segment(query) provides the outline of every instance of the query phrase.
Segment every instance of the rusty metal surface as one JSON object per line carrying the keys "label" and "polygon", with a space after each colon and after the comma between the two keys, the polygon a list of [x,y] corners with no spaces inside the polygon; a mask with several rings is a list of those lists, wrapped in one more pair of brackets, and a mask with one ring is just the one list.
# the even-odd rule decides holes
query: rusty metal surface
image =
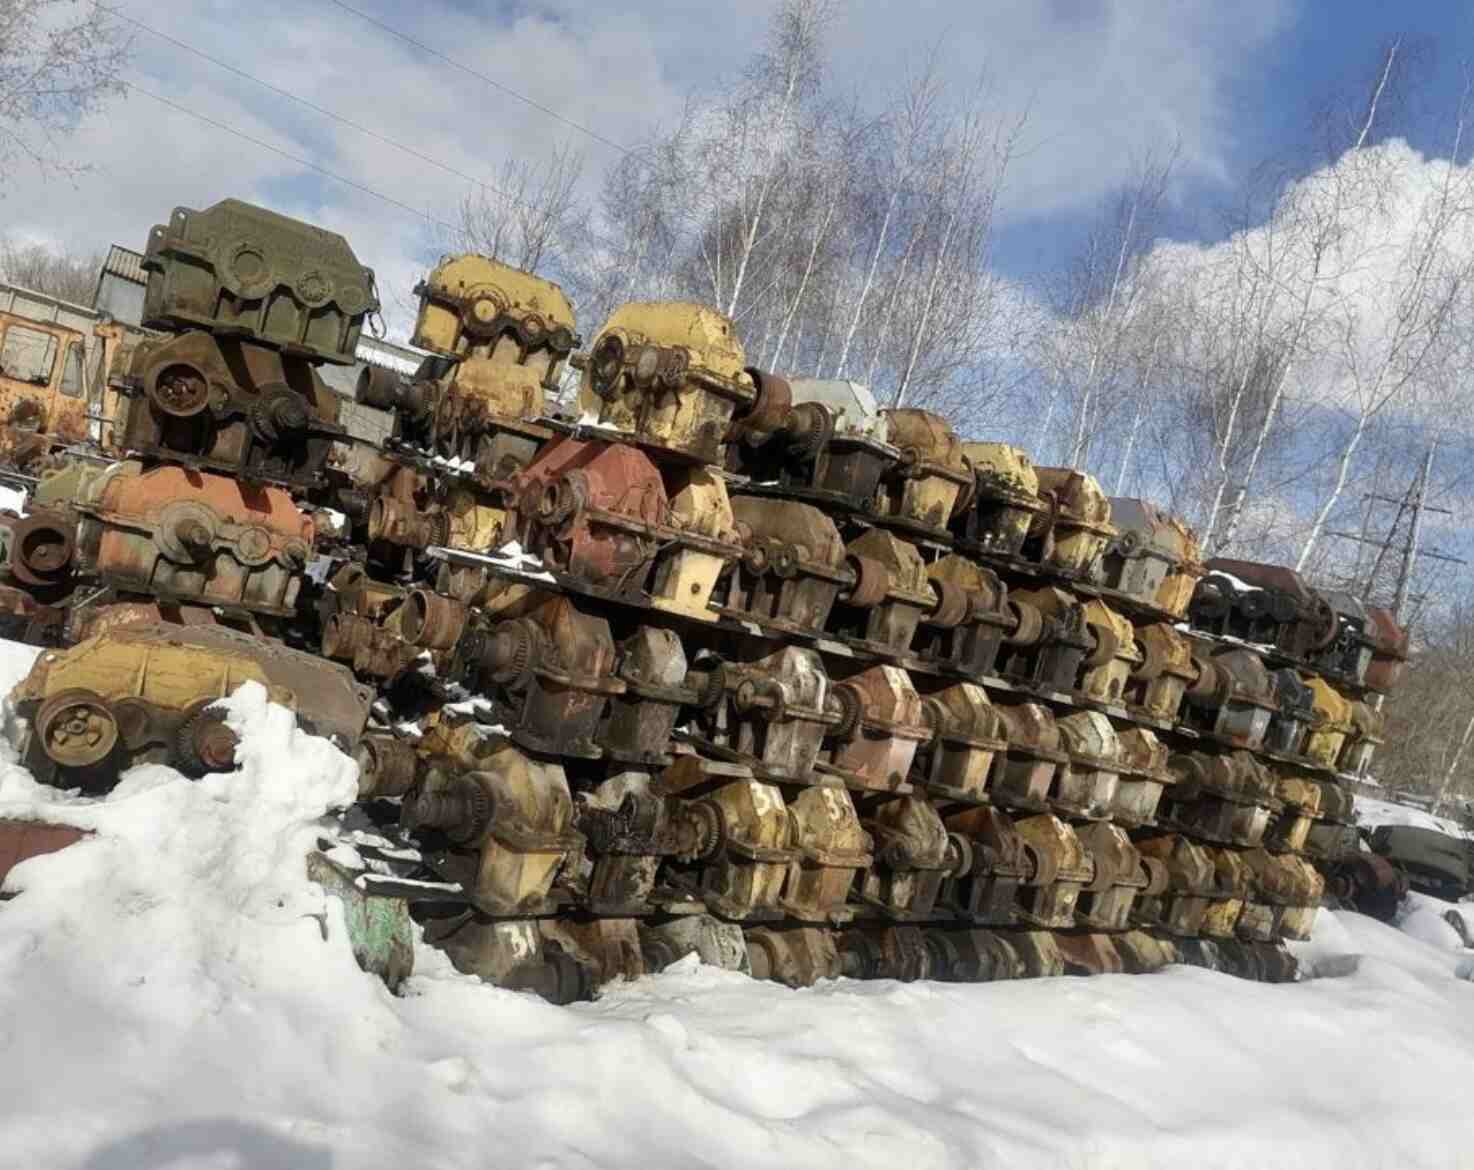
{"label": "rusty metal surface", "polygon": [[674,474],[668,519],[673,531],[664,535],[649,586],[651,604],[659,609],[704,621],[715,620],[717,615],[709,606],[719,578],[740,555],[742,539],[724,481],[706,468],[690,468]]}
{"label": "rusty metal surface", "polygon": [[811,650],[789,645],[752,663],[724,663],[717,677],[721,698],[708,704],[700,715],[711,739],[761,766],[767,773],[803,781],[811,776],[827,731],[841,721],[841,710],[830,698],[830,683],[819,654]]}
{"label": "rusty metal surface", "polygon": [[940,903],[967,922],[992,926],[1009,926],[1017,922],[1020,885],[1034,877],[1036,864],[1029,848],[1007,814],[996,808],[981,806],[952,814],[945,823],[960,859],[953,872],[945,878],[940,896]]}
{"label": "rusty metal surface", "polygon": [[1340,691],[1320,677],[1310,674],[1304,680],[1311,693],[1315,722],[1304,738],[1304,755],[1330,769],[1336,766],[1348,738],[1354,731],[1352,704]]}
{"label": "rusty metal surface", "polygon": [[[1007,588],[995,572],[961,556],[949,554],[930,563],[926,573],[937,595],[937,607],[923,618],[912,645],[916,654],[972,676],[993,675],[1005,637],[1016,629],[1015,612],[1010,609]],[[943,615],[939,610],[959,596],[965,603],[965,612],[954,622],[955,612]]]}
{"label": "rusty metal surface", "polygon": [[1056,773],[1067,761],[1057,723],[1050,711],[1042,705],[1031,703],[1005,705],[999,702],[995,708],[1003,724],[1007,748],[1000,764],[996,766],[991,796],[994,801],[1008,808],[1041,811],[1048,807],[1048,796]]}
{"label": "rusty metal surface", "polygon": [[1020,616],[1016,628],[1008,639],[1008,650],[1003,659],[1002,672],[1007,677],[1049,690],[1068,692],[1074,689],[1087,657],[1095,648],[1096,642],[1087,621],[1086,607],[1072,595],[1061,588],[1050,586],[1031,590],[1015,590],[1010,593],[1010,604]]}
{"label": "rusty metal surface", "polygon": [[954,521],[953,528],[962,547],[993,552],[1008,557],[1019,555],[1037,513],[1045,507],[1039,496],[1039,479],[1029,455],[1019,449],[1002,443],[963,443],[963,453],[973,469],[975,478],[971,500]]}
{"label": "rusty metal surface", "polygon": [[1384,742],[1385,720],[1382,712],[1370,703],[1358,700],[1352,702],[1350,713],[1351,730],[1339,757],[1338,766],[1340,772],[1359,778],[1367,776],[1375,749]]}
{"label": "rusty metal surface", "polygon": [[238,337],[194,332],[141,343],[135,348],[125,371],[114,376],[113,385],[123,397],[113,429],[118,448],[148,456],[300,487],[311,487],[324,472],[334,443],[347,433],[337,422],[336,398],[303,357],[241,341]]}
{"label": "rusty metal surface", "polygon": [[686,916],[655,926],[641,926],[640,935],[647,970],[655,972],[691,953],[696,954],[703,964],[751,975],[746,938],[739,926],[723,923],[711,916],[702,914]]}
{"label": "rusty metal surface", "polygon": [[770,394],[773,375],[759,375],[758,388],[764,407],[729,433],[728,466],[759,483],[775,484],[794,495],[831,501],[838,507],[861,512],[871,510],[881,477],[899,460],[900,452],[885,441],[886,424],[868,388],[858,383],[797,378],[786,381],[788,408],[780,412],[769,408],[770,400],[781,402],[784,393]]}
{"label": "rusty metal surface", "polygon": [[1043,508],[1035,517],[1024,554],[1068,575],[1088,578],[1096,572],[1107,547],[1117,534],[1110,520],[1110,502],[1093,476],[1069,468],[1041,467],[1036,469]]}
{"label": "rusty metal surface", "polygon": [[1091,600],[1084,607],[1086,624],[1093,642],[1092,648],[1087,652],[1078,682],[1078,690],[1088,698],[1104,703],[1117,703],[1121,701],[1132,674],[1143,661],[1143,653],[1136,644],[1132,622],[1099,600]]}
{"label": "rusty metal surface", "polygon": [[1154,718],[1167,722],[1176,721],[1188,685],[1197,679],[1198,672],[1192,663],[1191,646],[1187,637],[1166,623],[1154,623],[1135,628],[1134,637],[1141,659],[1133,665],[1125,689],[1126,702],[1141,709]]}
{"label": "rusty metal surface", "polygon": [[932,733],[923,716],[922,702],[905,671],[896,666],[876,665],[831,686],[831,693],[838,699],[845,714],[844,723],[835,728],[827,763],[854,787],[880,791],[896,791],[904,785],[919,744],[929,739]]}
{"label": "rusty metal surface", "polygon": [[966,505],[975,484],[971,466],[963,452],[962,442],[943,417],[924,410],[906,408],[885,410],[886,441],[901,452],[899,460],[883,477],[876,499],[877,514],[913,527],[943,534],[955,514]]}
{"label": "rusty metal surface", "polygon": [[414,744],[385,734],[365,735],[354,750],[354,759],[359,769],[359,798],[401,797],[411,788],[416,780],[419,756]]}
{"label": "rusty metal surface", "polygon": [[837,977],[841,972],[841,963],[833,932],[815,928],[776,930],[764,926],[745,931],[752,972],[755,978],[777,981],[795,988],[811,986],[821,979]]}
{"label": "rusty metal surface", "polygon": [[1193,662],[1199,675],[1187,688],[1182,720],[1184,724],[1210,733],[1235,746],[1255,749],[1262,745],[1272,715],[1277,709],[1274,682],[1262,659],[1252,651],[1232,645],[1210,647],[1198,642],[1193,648]]}
{"label": "rusty metal surface", "polygon": [[792,846],[798,855],[786,881],[782,907],[790,917],[802,922],[840,924],[849,920],[855,912],[847,903],[856,874],[867,870],[873,862],[871,837],[863,829],[849,793],[843,788],[826,786],[805,788],[788,806]]}
{"label": "rusty metal surface", "polygon": [[972,803],[986,800],[995,760],[1007,747],[1004,724],[981,685],[957,681],[939,689],[931,689],[923,698],[923,717],[930,731],[930,738],[919,745],[912,774],[915,785],[935,796]]}
{"label": "rusty metal surface", "polygon": [[24,518],[0,512],[0,552],[3,556],[3,569],[22,587],[38,596],[49,595],[53,598],[70,584],[77,539],[75,517],[68,509],[32,509]]}
{"label": "rusty metal surface", "polygon": [[393,632],[378,625],[371,619],[345,612],[332,614],[324,623],[321,642],[321,653],[325,658],[349,664],[355,673],[366,678],[388,681],[397,678],[410,668],[418,657],[418,650]]}
{"label": "rusty metal surface", "polygon": [[109,786],[128,763],[155,760],[173,762],[187,771],[225,764],[233,754],[233,745],[217,745],[215,732],[196,732],[205,707],[249,680],[261,683],[274,700],[294,709],[303,725],[351,750],[365,726],[372,691],[355,683],[343,668],[298,651],[219,626],[193,626],[134,622],[111,628],[67,650],[44,652],[12,695],[24,715],[33,721],[27,753],[28,766],[49,777],[59,769],[90,787]]}
{"label": "rusty metal surface", "polygon": [[1308,729],[1316,720],[1314,708],[1314,694],[1294,669],[1286,667],[1273,672],[1274,691],[1277,706],[1271,716],[1263,743],[1267,749],[1286,755],[1302,755]]}
{"label": "rusty metal surface", "polygon": [[0,463],[22,471],[40,471],[49,450],[58,443],[85,441],[88,436],[87,403],[80,383],[81,369],[88,346],[82,333],[55,322],[34,320],[16,313],[0,311],[0,352],[6,356],[0,363]]}
{"label": "rusty metal surface", "polygon": [[523,550],[541,556],[545,563],[576,578],[624,593],[640,590],[657,551],[668,504],[661,477],[645,455],[626,445],[586,442],[560,436],[513,480],[517,531]]}
{"label": "rusty metal surface", "polygon": [[315,549],[315,523],[283,489],[179,467],[158,467],[146,471],[136,462],[117,463],[91,482],[72,505],[82,518],[77,530],[78,557],[82,570],[120,588],[169,600],[233,606],[259,613],[283,615],[294,613],[303,572]]}
{"label": "rusty metal surface", "polygon": [[713,464],[724,463],[723,445],[734,422],[758,403],[757,385],[746,367],[744,353],[730,319],[707,307],[683,302],[632,302],[618,308],[603,325],[583,363],[580,409],[603,426],[625,432],[647,445]]}
{"label": "rusty metal surface", "polygon": [[1132,917],[1136,923],[1179,937],[1194,937],[1201,931],[1211,901],[1217,892],[1214,862],[1204,847],[1177,833],[1160,833],[1137,839],[1134,843],[1142,857],[1159,863],[1167,877],[1163,889],[1144,891],[1134,902]]}
{"label": "rusty metal surface", "polygon": [[1358,852],[1337,865],[1332,871],[1329,886],[1332,895],[1360,912],[1387,922],[1391,922],[1409,889],[1408,875],[1387,858],[1372,852]]}
{"label": "rusty metal surface", "polygon": [[562,767],[530,758],[505,740],[479,760],[476,772],[432,763],[404,797],[400,824],[409,829],[423,828],[443,834],[449,845],[435,863],[447,877],[464,882],[478,911],[495,915],[525,914],[550,909],[548,898],[554,876],[570,852],[582,846],[582,839],[572,828],[574,809]]}
{"label": "rusty metal surface", "polygon": [[[930,581],[926,565],[916,547],[881,528],[871,528],[846,546],[846,561],[855,577],[855,585],[843,592],[827,624],[831,633],[899,654],[911,646],[923,614],[936,608],[937,593]],[[959,622],[966,616],[965,611],[957,617]]]}
{"label": "rusty metal surface", "polygon": [[1208,561],[1208,575],[1200,582],[1191,606],[1192,621],[1213,633],[1229,635],[1250,643],[1271,645],[1289,657],[1316,664],[1320,668],[1360,681],[1369,665],[1375,636],[1365,630],[1369,618],[1359,602],[1347,595],[1319,592],[1292,569],[1252,562],[1218,558]]}
{"label": "rusty metal surface", "polygon": [[329,362],[350,364],[365,316],[379,308],[372,271],[360,265],[344,237],[238,200],[226,199],[202,211],[176,207],[168,224],[152,228],[142,266],[147,275],[142,323],[153,328],[217,329],[247,335],[286,352]]}
{"label": "rusty metal surface", "polygon": [[1154,824],[1163,791],[1177,779],[1168,768],[1169,750],[1151,729],[1131,726],[1118,734],[1121,767],[1115,798],[1110,808],[1111,820],[1128,828],[1146,827]]}
{"label": "rusty metal surface", "polygon": [[1023,922],[1045,929],[1066,929],[1075,925],[1077,905],[1081,890],[1095,879],[1094,860],[1070,825],[1056,816],[1043,813],[1016,821],[1016,829],[1024,841],[1033,862],[1033,875],[1021,886],[1019,898],[1019,918]]}
{"label": "rusty metal surface", "polygon": [[1121,768],[1121,751],[1119,739],[1108,718],[1098,711],[1079,711],[1060,719],[1057,723],[1062,748],[1068,756],[1065,765],[1057,771],[1049,796],[1051,807],[1064,815],[1086,820],[1100,820],[1108,817],[1116,798]]}
{"label": "rusty metal surface", "polygon": [[717,602],[724,609],[781,630],[813,633],[824,628],[841,588],[851,585],[854,576],[845,568],[845,548],[833,521],[811,505],[738,495],[732,499],[732,510],[743,545],[742,555],[727,576]]}
{"label": "rusty metal surface", "polygon": [[530,607],[523,616],[468,628],[457,644],[452,676],[478,683],[481,689],[506,696],[511,737],[529,750],[597,758],[602,750],[598,743],[598,730],[610,697],[623,693],[626,685],[616,677],[616,652],[608,621],[582,609],[565,596],[547,596]]}
{"label": "rusty metal surface", "polygon": [[908,982],[934,977],[933,963],[934,951],[928,946],[922,928],[915,926],[888,926],[877,928],[852,928],[842,932],[839,941],[841,972],[849,978],[872,979],[880,978]]}
{"label": "rusty metal surface", "polygon": [[1381,693],[1390,692],[1399,684],[1405,670],[1409,644],[1409,630],[1399,627],[1390,611],[1384,608],[1369,606],[1367,610],[1373,641],[1373,656],[1365,677],[1367,686]]}
{"label": "rusty metal surface", "polygon": [[683,704],[694,701],[695,693],[686,689],[687,659],[679,637],[672,631],[644,625],[618,645],[618,677],[626,684],[622,694],[611,696],[606,722],[598,738],[610,757],[631,762],[666,763],[672,733]]}
{"label": "rusty metal surface", "polygon": [[777,787],[751,780],[725,784],[707,798],[719,818],[721,848],[700,867],[700,893],[708,907],[723,918],[739,921],[781,918],[780,900],[785,879],[796,854],[790,842],[790,827],[786,806]]}
{"label": "rusty metal surface", "polygon": [[1176,517],[1170,515],[1147,500],[1114,497],[1109,501],[1111,522],[1118,533],[1107,547],[1102,564],[1102,582],[1144,603],[1157,607],[1178,619],[1185,617],[1196,583],[1205,571],[1196,534]]}
{"label": "rusty metal surface", "polygon": [[4,819],[0,821],[0,885],[4,884],[11,870],[28,859],[53,853],[69,847],[89,835],[87,831],[76,827],[20,820]]}
{"label": "rusty metal surface", "polygon": [[880,804],[866,824],[875,844],[875,863],[862,875],[859,896],[885,917],[900,920],[925,920],[931,916],[943,879],[957,870],[962,859],[953,846],[946,828],[936,810],[926,800],[909,795]]}

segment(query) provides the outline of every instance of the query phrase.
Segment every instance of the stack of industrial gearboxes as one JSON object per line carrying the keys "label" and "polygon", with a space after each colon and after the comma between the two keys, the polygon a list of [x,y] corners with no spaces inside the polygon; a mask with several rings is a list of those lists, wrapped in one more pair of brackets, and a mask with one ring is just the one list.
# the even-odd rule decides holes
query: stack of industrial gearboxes
{"label": "stack of industrial gearboxes", "polygon": [[[6,607],[16,628],[52,643],[14,697],[28,724],[26,760],[43,779],[98,790],[136,761],[167,761],[192,774],[230,768],[236,742],[211,702],[252,678],[359,760],[360,804],[347,812],[367,873],[344,887],[402,903],[463,971],[567,1002],[695,951],[706,961],[800,987],[826,977],[975,980],[1157,969],[1181,961],[1275,982],[1295,977],[1283,940],[1305,938],[1353,816],[1346,778],[1365,774],[1407,641],[1387,613],[1268,565],[1201,560],[1193,532],[1145,500],[1107,498],[1090,474],[1035,465],[1014,446],[964,441],[939,414],[878,406],[862,384],[785,378],[749,367],[731,320],[700,304],[624,304],[580,353],[572,307],[557,285],[478,256],[448,257],[421,283],[414,345],[429,354],[414,377],[371,367],[359,380],[359,404],[393,414],[390,437],[375,445],[349,437],[314,366],[351,361],[363,319],[377,307],[373,281],[340,237],[231,201],[202,212],[181,210],[148,241],[148,325],[168,331],[114,375],[127,407],[113,429],[123,462],[64,461],[38,485],[28,518],[10,521]],[[558,417],[549,406],[570,364],[580,376],[576,409]]]}

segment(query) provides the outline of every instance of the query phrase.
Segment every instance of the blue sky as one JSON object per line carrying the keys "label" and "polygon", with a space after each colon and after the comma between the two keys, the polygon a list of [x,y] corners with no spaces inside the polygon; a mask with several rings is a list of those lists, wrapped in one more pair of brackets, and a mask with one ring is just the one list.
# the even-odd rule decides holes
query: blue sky
{"label": "blue sky", "polygon": [[[1142,152],[1176,139],[1183,147],[1166,230],[1180,238],[1214,238],[1245,174],[1273,155],[1320,161],[1304,151],[1309,108],[1332,92],[1369,75],[1382,44],[1397,34],[1433,54],[1430,101],[1446,110],[1459,85],[1459,53],[1471,41],[1469,5],[1448,0],[1398,5],[1361,0],[1052,0],[1021,4],[1001,0],[849,0],[833,33],[830,85],[878,104],[901,85],[905,69],[938,44],[954,81],[964,86],[986,65],[1000,103],[1029,111],[1025,156],[1014,166],[1001,214],[996,263],[1010,276],[1030,278],[1057,266]],[[354,5],[611,138],[636,141],[654,120],[674,118],[682,99],[737,71],[759,44],[770,5],[754,0],[724,6],[678,0],[630,0],[618,5],[582,0],[353,0]],[[491,176],[506,156],[534,158],[568,140],[587,148],[590,184],[614,152],[392,37],[325,0],[262,0],[251,6],[216,0],[119,0],[119,9],[211,55],[470,174]],[[344,231],[389,287],[411,286],[416,270],[443,242],[434,225],[134,92],[86,122],[68,147],[95,168],[72,183],[24,174],[8,176],[4,207],[10,231],[92,249],[116,241],[140,246],[149,227],[179,203],[197,206],[231,194],[262,200]],[[140,30],[133,81],[157,94],[447,221],[468,184]],[[1442,145],[1424,133],[1414,144],[1435,150]]]}
{"label": "blue sky", "polygon": [[[1400,34],[1430,79],[1396,123],[1419,149],[1439,154],[1461,84],[1461,56],[1474,45],[1474,18],[1465,2],[1379,3],[1368,0],[970,0],[847,0],[832,36],[830,90],[880,106],[904,85],[906,70],[939,45],[952,80],[964,87],[986,65],[1000,107],[1029,112],[1023,153],[1012,168],[999,212],[995,263],[1006,276],[1038,283],[1077,250],[1087,226],[1145,152],[1177,141],[1181,152],[1163,233],[1179,240],[1216,240],[1255,167],[1271,159],[1304,173],[1327,161],[1310,131],[1312,109],[1341,91],[1343,109],[1362,102],[1384,44]],[[6,231],[87,251],[118,242],[137,247],[176,204],[201,208],[229,195],[261,202],[343,233],[377,274],[392,328],[409,324],[413,284],[451,241],[433,221],[454,221],[470,183],[381,140],[386,137],[465,174],[492,179],[506,158],[538,159],[570,142],[588,150],[587,195],[613,153],[558,121],[411,47],[326,0],[119,0],[118,9],[205,53],[370,129],[366,136],[145,31],[137,32],[132,92],[83,122],[64,148],[92,168],[71,181],[17,169],[0,177]],[[344,0],[610,139],[635,143],[657,122],[675,120],[685,99],[737,73],[758,47],[772,5],[766,0],[718,4],[688,0],[536,0]],[[1449,438],[1446,480],[1469,465]],[[307,159],[358,186],[319,175],[292,159]],[[270,144],[265,150],[199,117]]]}
{"label": "blue sky", "polygon": [[[1429,154],[1447,156],[1446,122],[1429,116],[1428,110],[1446,112],[1456,105],[1463,82],[1465,58],[1474,48],[1474,6],[1454,0],[1415,0],[1402,4],[1373,0],[1303,0],[1279,6],[1284,20],[1255,50],[1219,62],[1220,118],[1216,140],[1224,164],[1221,174],[1186,168],[1175,185],[1165,227],[1174,238],[1212,240],[1222,236],[1225,211],[1235,207],[1245,178],[1266,162],[1278,159],[1300,172],[1322,161],[1311,127],[1322,104],[1339,96],[1360,96],[1362,83],[1374,74],[1386,46],[1397,38],[1416,55],[1416,70],[1431,83],[1400,123],[1413,145]],[[1045,216],[1032,216],[1018,207],[1000,234],[995,255],[1000,268],[1012,276],[1028,279],[1057,263],[1060,254],[1077,245],[1096,208],[1088,204],[1066,208]],[[1077,7],[1095,10],[1101,6],[1082,2]]]}

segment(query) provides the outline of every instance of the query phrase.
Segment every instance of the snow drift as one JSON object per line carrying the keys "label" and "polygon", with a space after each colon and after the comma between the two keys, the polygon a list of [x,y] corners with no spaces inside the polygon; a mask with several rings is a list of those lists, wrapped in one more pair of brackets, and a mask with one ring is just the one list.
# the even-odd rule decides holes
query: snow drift
{"label": "snow drift", "polygon": [[[398,999],[353,963],[338,904],[305,878],[303,861],[328,815],[354,795],[353,763],[247,685],[228,702],[230,723],[242,737],[239,771],[191,782],[163,767],[136,768],[107,799],[85,800],[35,784],[7,751],[0,765],[0,813],[84,826],[93,837],[12,871],[0,923],[0,1167],[134,1168],[743,1166],[746,1170],[991,1167],[1413,1167],[1457,1164],[1474,1137],[1465,1095],[1474,1075],[1474,997],[1469,958],[1422,917],[1414,937],[1356,915],[1323,913],[1302,958],[1313,979],[1291,986],[1259,985],[1182,967],[1159,974],[969,986],[836,981],[798,992],[683,961],[664,974],[610,989],[597,1003],[562,1009],[458,975],[430,948],[416,952],[417,972]],[[7,690],[34,652],[6,646],[0,686]]]}

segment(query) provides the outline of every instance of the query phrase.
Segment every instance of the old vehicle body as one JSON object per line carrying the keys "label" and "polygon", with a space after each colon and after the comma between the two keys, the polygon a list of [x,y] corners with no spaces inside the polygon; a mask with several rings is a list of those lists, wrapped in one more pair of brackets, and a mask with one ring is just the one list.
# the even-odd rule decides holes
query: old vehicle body
{"label": "old vehicle body", "polygon": [[108,388],[109,371],[145,336],[143,331],[114,320],[94,310],[0,282],[0,429],[0,460],[25,468],[54,448],[74,444],[110,445],[110,422],[116,411],[116,397]]}

